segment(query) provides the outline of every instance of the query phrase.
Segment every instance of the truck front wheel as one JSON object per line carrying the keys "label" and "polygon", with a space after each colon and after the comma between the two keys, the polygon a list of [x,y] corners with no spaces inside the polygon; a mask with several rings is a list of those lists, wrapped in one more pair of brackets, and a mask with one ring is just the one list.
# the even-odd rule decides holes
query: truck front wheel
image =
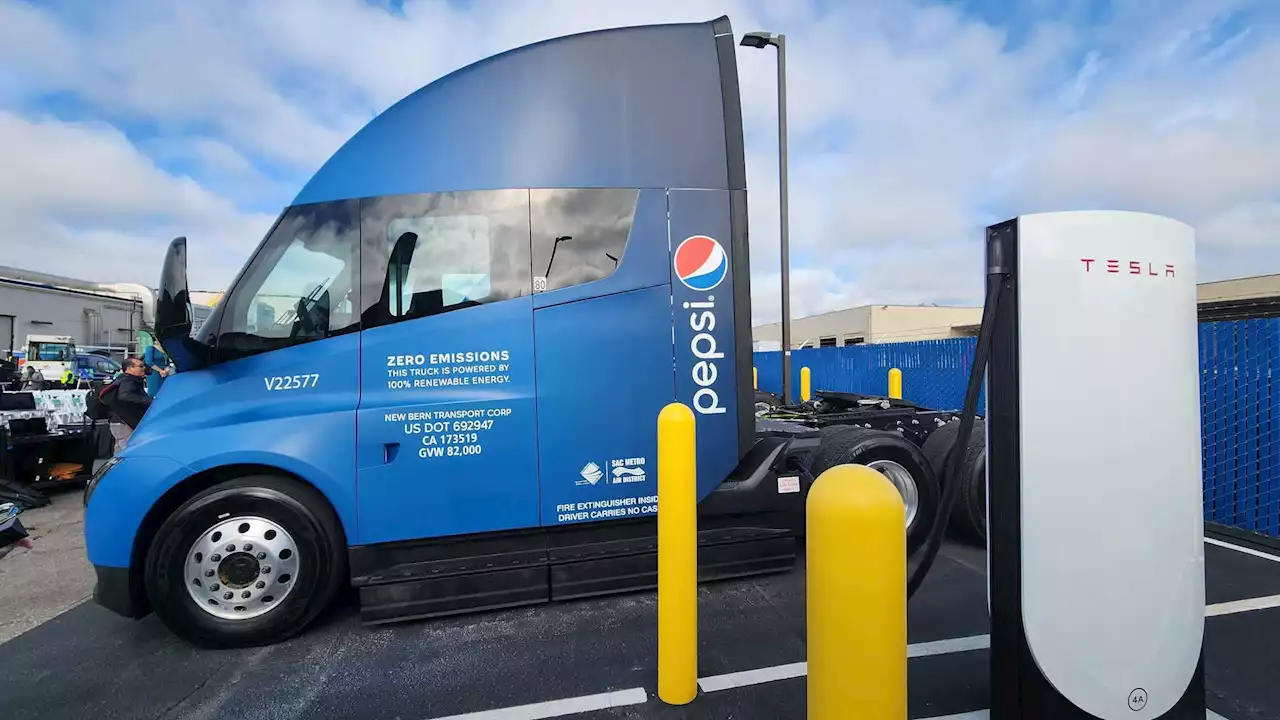
{"label": "truck front wheel", "polygon": [[159,528],[146,557],[145,586],[154,611],[172,632],[202,647],[223,648],[271,644],[297,634],[331,602],[345,575],[345,550],[339,522],[326,500],[310,487],[276,476],[255,476],[227,481],[201,492],[174,511]]}
{"label": "truck front wheel", "polygon": [[829,468],[842,464],[861,464],[877,470],[887,478],[903,498],[906,518],[907,550],[908,556],[913,555],[926,540],[932,526],[939,502],[940,488],[936,475],[918,447],[896,433],[853,426],[836,426],[824,429],[821,444],[810,469],[815,478]]}

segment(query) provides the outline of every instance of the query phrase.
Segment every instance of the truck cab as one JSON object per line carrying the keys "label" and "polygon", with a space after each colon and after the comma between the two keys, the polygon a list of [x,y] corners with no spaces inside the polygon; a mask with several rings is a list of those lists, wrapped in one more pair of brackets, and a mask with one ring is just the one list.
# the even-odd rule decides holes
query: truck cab
{"label": "truck cab", "polygon": [[778,420],[757,420],[752,380],[745,168],[734,41],[727,17],[708,22],[613,29],[553,39],[490,57],[429,84],[377,116],[334,154],[283,212],[201,327],[193,333],[186,275],[186,238],[175,239],[165,259],[156,307],[156,333],[178,367],[122,451],[101,469],[86,489],[86,544],[98,576],[97,602],[131,618],[155,611],[173,631],[200,645],[231,646],[272,642],[299,632],[346,582],[358,587],[364,620],[382,622],[654,587],[656,580],[657,416],[668,402],[685,403],[696,417],[701,577],[726,577],[791,568],[817,430]]}
{"label": "truck cab", "polygon": [[28,335],[26,339],[26,349],[24,357],[20,363],[24,375],[29,372],[39,373],[47,383],[57,383],[68,370],[73,370],[77,353],[74,337],[53,335]]}

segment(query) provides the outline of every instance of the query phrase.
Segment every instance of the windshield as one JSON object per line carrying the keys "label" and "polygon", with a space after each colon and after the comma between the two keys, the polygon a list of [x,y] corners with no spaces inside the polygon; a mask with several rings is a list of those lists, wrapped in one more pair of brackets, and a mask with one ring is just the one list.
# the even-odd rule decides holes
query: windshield
{"label": "windshield", "polygon": [[52,343],[32,342],[30,351],[29,360],[42,361],[64,362],[73,360],[74,346],[63,343]]}
{"label": "windshield", "polygon": [[356,255],[358,232],[358,201],[292,207],[273,230],[235,288],[223,303],[219,347],[229,357],[260,352],[351,331],[358,326],[355,291],[358,278]]}

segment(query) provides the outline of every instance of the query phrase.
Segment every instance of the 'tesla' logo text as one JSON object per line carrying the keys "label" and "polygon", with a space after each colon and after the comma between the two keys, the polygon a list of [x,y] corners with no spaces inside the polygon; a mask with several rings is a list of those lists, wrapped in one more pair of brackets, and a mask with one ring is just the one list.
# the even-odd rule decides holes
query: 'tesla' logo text
{"label": "'tesla' logo text", "polygon": [[[1163,265],[1163,272],[1160,271],[1159,263],[1146,262],[1134,260],[1128,262],[1124,274],[1157,277],[1176,277],[1174,264],[1167,263]],[[1117,259],[1106,259],[1105,264],[1105,272],[1112,274],[1121,274],[1122,261]],[[1081,257],[1080,261],[1086,274],[1095,271],[1093,264],[1100,261],[1096,258],[1087,258]]]}
{"label": "'tesla' logo text", "polygon": [[[705,301],[684,302],[681,307],[690,311],[689,324],[694,333],[690,343],[691,352],[698,360],[691,369],[692,378],[699,389],[694,395],[692,405],[700,414],[722,414],[726,412],[714,387],[719,371],[716,361],[724,358],[724,354],[718,350],[716,339],[711,333],[716,327],[715,296],[707,295]],[[699,292],[708,292],[722,283],[728,273],[728,258],[722,246],[713,238],[703,235],[695,235],[687,238],[676,248],[673,258],[675,274],[678,280],[689,289]]]}

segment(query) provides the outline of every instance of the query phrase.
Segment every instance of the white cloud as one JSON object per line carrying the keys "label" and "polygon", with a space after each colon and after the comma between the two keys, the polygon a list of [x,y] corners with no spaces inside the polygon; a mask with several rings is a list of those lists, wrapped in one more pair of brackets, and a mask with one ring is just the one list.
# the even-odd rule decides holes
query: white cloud
{"label": "white cloud", "polygon": [[[869,302],[865,296],[858,294],[857,288],[831,270],[812,268],[793,268],[790,274],[791,290],[791,309],[793,318],[861,305]],[[764,273],[752,273],[752,307],[755,324],[777,322],[781,316],[780,272],[775,271]]]}
{"label": "white cloud", "polygon": [[1277,232],[1280,227],[1280,202],[1247,202],[1232,206],[1220,213],[1210,216],[1199,228],[1200,234],[1218,240],[1221,247],[1242,249],[1246,248],[1275,249],[1280,245],[1280,237]]}
{"label": "white cloud", "polygon": [[[1244,0],[1141,0],[1117,5],[1101,27],[1083,26],[1084,4],[1041,2],[1019,6],[1018,21],[1053,12],[1017,36],[964,14],[963,5],[885,0],[851,3],[661,0],[645,4],[555,0],[490,0],[465,7],[433,0],[407,0],[401,13],[358,0],[154,4],[137,0],[47,8],[13,0],[0,0],[0,69],[0,106],[20,110],[8,119],[39,129],[49,166],[26,181],[3,178],[18,199],[1,198],[11,227],[60,228],[64,244],[160,237],[182,226],[234,241],[208,272],[231,274],[270,220],[242,210],[258,196],[289,198],[310,172],[371,115],[434,78],[493,53],[549,37],[610,26],[732,17],[736,33],[762,28],[788,35],[793,313],[800,315],[866,302],[978,302],[981,289],[982,226],[1023,212],[1100,206],[1147,210],[1189,221],[1200,231],[1202,278],[1280,271],[1280,145],[1272,137],[1280,122],[1280,38],[1274,4]],[[778,244],[774,50],[738,49],[748,146],[754,313],[759,321],[777,317]],[[163,141],[131,142],[105,125],[65,125],[20,119],[48,92],[71,92],[107,122],[153,125]],[[81,167],[91,162],[127,179],[100,188],[85,179]],[[60,131],[89,148],[84,162],[49,145]],[[192,178],[160,169],[180,159]],[[1239,25],[1241,8],[1254,10],[1249,23]]]}
{"label": "white cloud", "polygon": [[1274,68],[1280,64],[1280,46],[1274,36],[1270,43],[1256,48],[1233,64],[1198,70],[1207,74],[1196,87],[1184,81],[1185,67],[1177,64],[1144,73],[1140,78],[1120,77],[1104,90],[1095,108],[1053,126],[1029,156],[1017,199],[1029,207],[1040,209],[1063,205],[1115,207],[1167,214],[1196,226],[1202,257],[1222,256],[1209,264],[1211,275],[1280,272],[1280,267],[1260,265],[1246,254],[1234,253],[1235,262],[1221,263],[1228,248],[1280,246],[1280,143],[1275,143],[1274,128],[1280,126],[1280,89],[1274,81]]}
{"label": "white cloud", "polygon": [[314,170],[365,118],[366,112],[350,112],[318,118],[307,94],[320,96],[323,85],[292,98],[273,71],[278,61],[270,38],[247,35],[241,22],[224,5],[187,3],[154,3],[135,0],[67,7],[76,17],[76,24],[55,21],[49,11],[11,0],[0,5],[0,59],[26,71],[28,88],[39,93],[72,92],[94,105],[105,117],[151,120],[178,127],[212,127],[230,141],[257,155]]}
{"label": "white cloud", "polygon": [[37,214],[65,211],[69,207],[75,208],[76,214],[96,217],[127,216],[173,208],[207,217],[230,210],[226,205],[204,191],[191,179],[169,177],[138,152],[125,136],[112,126],[101,123],[72,124],[48,118],[32,122],[11,113],[0,111],[0,134],[7,172],[0,174],[0,199],[14,208],[25,208]]}
{"label": "white cloud", "polygon": [[222,287],[267,230],[273,217],[239,211],[230,203],[204,189],[191,178],[172,175],[160,169],[115,128],[101,123],[69,123],[48,118],[32,121],[0,110],[0,163],[7,171],[0,174],[0,235],[10,263],[35,270],[107,281],[139,281],[154,286],[167,242],[178,234],[191,237],[191,273],[193,285]]}
{"label": "white cloud", "polygon": [[[1203,279],[1280,271],[1279,231],[1275,202],[1280,198],[1280,147],[1271,130],[1280,125],[1280,87],[1272,80],[1280,59],[1280,37],[1272,26],[1250,47],[1238,33],[1230,39],[1233,62],[1217,67],[1209,61],[1223,54],[1203,39],[1224,14],[1222,4],[1191,3],[1140,32],[1133,27],[1136,12],[1116,18],[1116,27],[1126,29],[1123,63],[1092,47],[1089,37],[1046,25],[1014,54],[1004,50],[999,35],[961,16],[951,7],[935,7],[884,18],[874,9],[853,21],[828,25],[845,33],[847,50],[816,51],[834,71],[807,75],[816,87],[791,92],[792,103],[807,103],[825,87],[812,112],[792,112],[814,129],[844,117],[836,132],[838,149],[793,159],[792,246],[821,259],[820,293],[793,281],[793,312],[799,316],[828,308],[832,296],[881,302],[978,302],[981,298],[982,226],[1024,212],[1099,207],[1140,209],[1190,221],[1199,231]],[[776,250],[752,253],[761,280],[773,283]],[[753,247],[769,241],[776,214],[761,224],[753,213]],[[756,310],[759,320],[776,319],[776,283]],[[1196,37],[1168,44],[1184,24]],[[761,183],[753,178],[753,201],[759,211]]]}
{"label": "white cloud", "polygon": [[207,169],[214,172],[224,172],[233,175],[251,175],[256,172],[253,163],[241,154],[229,144],[212,138],[193,138],[182,144],[188,147],[192,157],[201,163]]}

